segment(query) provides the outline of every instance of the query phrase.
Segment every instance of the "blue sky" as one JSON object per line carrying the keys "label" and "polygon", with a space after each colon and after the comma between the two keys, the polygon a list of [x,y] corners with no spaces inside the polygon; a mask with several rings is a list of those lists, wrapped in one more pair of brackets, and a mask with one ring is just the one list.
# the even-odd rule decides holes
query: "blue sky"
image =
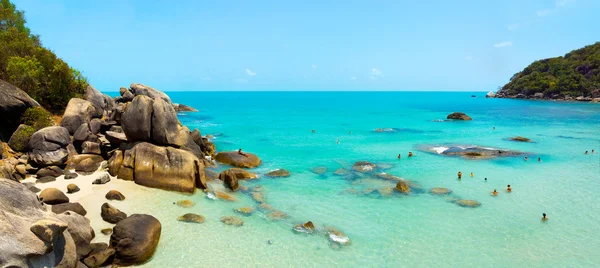
{"label": "blue sky", "polygon": [[521,70],[534,60],[563,55],[571,50],[600,41],[598,22],[600,0],[495,0],[349,1],[145,1],[13,0],[19,9],[24,10],[30,29],[41,36],[42,42],[73,66],[81,70],[95,87],[104,91],[114,91],[133,82],[143,83],[164,90],[464,90],[489,91],[506,83],[513,74]]}

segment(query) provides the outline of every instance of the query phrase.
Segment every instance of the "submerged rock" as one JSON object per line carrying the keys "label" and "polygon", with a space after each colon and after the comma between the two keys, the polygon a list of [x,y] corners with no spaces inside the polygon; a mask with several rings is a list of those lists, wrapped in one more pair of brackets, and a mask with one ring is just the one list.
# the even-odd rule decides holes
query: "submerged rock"
{"label": "submerged rock", "polygon": [[205,218],[201,215],[192,213],[187,213],[177,218],[178,221],[196,223],[203,223],[205,222]]}
{"label": "submerged rock", "polygon": [[238,200],[234,197],[224,192],[220,191],[214,191],[214,193],[217,198],[233,202]]}
{"label": "submerged rock", "polygon": [[289,217],[286,213],[279,211],[274,211],[269,213],[268,212],[267,217],[272,221],[276,221],[284,219]]}
{"label": "submerged rock", "polygon": [[385,188],[380,188],[377,190],[379,194],[383,197],[389,196],[393,194],[394,188],[392,187],[383,187]]}
{"label": "submerged rock", "polygon": [[266,174],[269,177],[274,177],[272,178],[281,177],[288,177],[290,176],[290,172],[284,169],[276,169],[271,171]]}
{"label": "submerged rock", "polygon": [[500,157],[508,157],[521,155],[525,154],[523,152],[506,150],[489,147],[484,147],[472,145],[435,145],[431,146],[424,146],[422,150],[432,153],[448,156],[457,156],[462,157],[468,159],[490,159]]}
{"label": "submerged rock", "polygon": [[196,204],[193,201],[189,200],[181,200],[176,202],[176,205],[181,207],[188,208],[192,207]]}
{"label": "submerged rock", "polygon": [[455,201],[456,204],[462,207],[469,207],[473,208],[478,207],[482,204],[481,203],[475,200],[468,200],[460,199]]}
{"label": "submerged rock", "polygon": [[254,209],[250,207],[244,207],[236,209],[234,211],[245,216],[250,216],[254,211]]}
{"label": "submerged rock", "polygon": [[343,176],[352,174],[350,173],[352,172],[348,170],[343,168],[339,168],[333,172],[334,175]]}
{"label": "submerged rock", "polygon": [[452,191],[450,189],[446,188],[439,187],[435,187],[430,190],[430,192],[431,194],[436,195],[446,195],[451,193]]}
{"label": "submerged rock", "polygon": [[315,167],[311,169],[312,172],[317,174],[320,175],[321,175],[327,172],[328,171],[327,167],[321,166],[317,166],[319,167]]}
{"label": "submerged rock", "polygon": [[396,185],[395,189],[401,193],[410,193],[411,190],[408,183],[406,181],[402,180],[403,181],[398,181],[398,183]]}
{"label": "submerged rock", "polygon": [[229,171],[233,172],[238,180],[257,179],[258,177],[258,175],[254,173],[250,172],[240,168],[230,168]]}
{"label": "submerged rock", "polygon": [[326,227],[326,233],[329,240],[332,244],[339,246],[346,246],[350,244],[350,239],[343,233],[335,228],[331,227]]}
{"label": "submerged rock", "polygon": [[466,114],[461,112],[456,112],[449,114],[447,117],[447,119],[457,120],[461,120],[466,121],[471,120],[473,119]]}
{"label": "submerged rock", "polygon": [[312,233],[315,231],[315,227],[313,223],[310,221],[307,222],[303,224],[298,224],[293,227],[293,231],[299,233]]}
{"label": "submerged rock", "polygon": [[521,136],[518,136],[514,137],[508,138],[513,141],[524,142],[530,142],[532,141],[528,138],[526,138]]}
{"label": "submerged rock", "polygon": [[394,182],[399,181],[403,181],[404,179],[400,177],[386,173],[382,172],[381,173],[377,173],[376,176],[377,177],[381,179],[392,181]]}
{"label": "submerged rock", "polygon": [[253,168],[258,166],[261,164],[261,160],[255,155],[250,153],[244,152],[241,154],[237,151],[230,152],[220,152],[215,156],[215,160],[221,163],[237,167],[244,168]]}
{"label": "submerged rock", "polygon": [[244,221],[240,218],[235,216],[222,216],[220,220],[221,222],[227,225],[238,226],[238,227],[243,225]]}
{"label": "submerged rock", "polygon": [[360,172],[369,172],[373,171],[376,167],[376,164],[371,163],[367,161],[358,161],[357,163],[356,161],[352,167],[353,170]]}

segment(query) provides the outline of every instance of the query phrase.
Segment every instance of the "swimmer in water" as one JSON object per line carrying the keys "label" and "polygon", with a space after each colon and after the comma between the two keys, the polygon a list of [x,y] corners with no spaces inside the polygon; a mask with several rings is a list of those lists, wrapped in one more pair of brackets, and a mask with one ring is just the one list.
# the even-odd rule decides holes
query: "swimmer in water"
{"label": "swimmer in water", "polygon": [[587,149],[584,154],[588,154],[588,153]]}
{"label": "swimmer in water", "polygon": [[336,142],[338,144],[340,144],[340,139],[337,139]]}
{"label": "swimmer in water", "polygon": [[462,178],[462,172],[459,171],[457,175],[459,180],[460,179]]}
{"label": "swimmer in water", "polygon": [[472,171],[470,174],[470,177],[474,177],[474,173]]}
{"label": "swimmer in water", "polygon": [[538,158],[538,162],[542,162],[541,158],[539,156]]}
{"label": "swimmer in water", "polygon": [[312,132],[313,133],[317,132],[313,129]]}
{"label": "swimmer in water", "polygon": [[541,214],[543,215],[542,220],[543,221],[547,221],[548,219],[546,213]]}
{"label": "swimmer in water", "polygon": [[487,177],[483,179],[486,181],[487,183]]}
{"label": "swimmer in water", "polygon": [[398,154],[397,158],[400,159],[401,159],[401,154]]}
{"label": "swimmer in water", "polygon": [[594,153],[594,149],[593,150],[592,148],[591,153]]}
{"label": "swimmer in water", "polygon": [[495,188],[494,191],[492,193],[493,196],[497,196],[498,194],[497,190]]}
{"label": "swimmer in water", "polygon": [[410,151],[408,154],[408,157],[412,157],[413,155],[414,154]]}
{"label": "swimmer in water", "polygon": [[524,158],[524,161],[527,161],[528,159],[528,157],[526,155]]}
{"label": "swimmer in water", "polygon": [[507,190],[505,191],[509,192],[512,192],[512,189],[510,185],[507,185]]}
{"label": "swimmer in water", "polygon": [[493,131],[494,130],[497,128],[493,127]]}

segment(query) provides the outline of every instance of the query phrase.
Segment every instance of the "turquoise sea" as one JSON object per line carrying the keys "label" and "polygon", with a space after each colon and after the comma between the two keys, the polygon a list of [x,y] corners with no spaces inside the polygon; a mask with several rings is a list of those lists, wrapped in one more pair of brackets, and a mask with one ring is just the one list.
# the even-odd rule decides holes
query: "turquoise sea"
{"label": "turquoise sea", "polygon": [[[282,221],[270,221],[261,211],[245,218],[243,227],[226,226],[219,221],[221,216],[237,215],[232,209],[257,205],[245,194],[235,192],[238,202],[210,200],[201,191],[191,196],[167,191],[153,191],[153,195],[127,199],[137,212],[155,215],[163,225],[162,236],[156,253],[148,267],[600,267],[600,104],[500,99],[486,99],[481,92],[168,92],[173,101],[197,108],[200,112],[179,114],[179,120],[191,129],[199,128],[202,134],[212,134],[218,151],[242,149],[259,155],[264,163],[253,171],[262,177],[243,185],[263,187],[267,203],[291,217]],[[393,187],[392,183],[367,175],[351,177],[333,175],[337,168],[349,168],[355,161],[369,161],[387,168],[384,172],[411,180],[421,188],[406,196],[398,193],[383,198],[377,191],[364,195],[365,189]],[[487,160],[469,160],[420,151],[421,145],[457,144],[476,145],[527,152],[529,162],[520,156]],[[294,225],[310,220],[318,227],[334,226],[351,238],[351,244],[341,248],[332,247],[324,234],[297,234],[291,231]],[[206,216],[205,224],[191,224],[175,221],[178,216],[191,212]],[[482,205],[476,208],[465,208],[448,201],[452,197],[478,200]],[[446,122],[446,115],[457,110],[469,114],[474,121]],[[285,168],[293,174],[287,178],[272,179],[261,175],[276,168]],[[454,192],[448,197],[428,194],[431,187],[447,187]],[[193,208],[176,207],[172,202],[189,198],[197,203]],[[533,139],[532,143],[521,143],[507,140],[518,135]],[[329,170],[321,176],[310,171],[316,166],[325,166]],[[373,132],[378,128],[394,128],[393,132]],[[543,212],[548,213],[549,221],[540,221]],[[504,191],[508,183],[513,187],[512,194]],[[489,195],[495,188],[500,192],[496,197]],[[456,179],[458,170],[464,174],[462,180]],[[411,158],[406,157],[410,150],[416,155]]]}

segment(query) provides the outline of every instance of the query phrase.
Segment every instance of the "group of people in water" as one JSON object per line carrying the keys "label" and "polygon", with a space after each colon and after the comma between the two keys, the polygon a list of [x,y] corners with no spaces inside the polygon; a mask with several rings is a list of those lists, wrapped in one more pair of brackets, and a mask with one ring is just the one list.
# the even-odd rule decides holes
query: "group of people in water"
{"label": "group of people in water", "polygon": [[[595,153],[594,148],[593,150],[592,148],[591,153]],[[589,152],[586,150],[584,154],[588,154]]]}

